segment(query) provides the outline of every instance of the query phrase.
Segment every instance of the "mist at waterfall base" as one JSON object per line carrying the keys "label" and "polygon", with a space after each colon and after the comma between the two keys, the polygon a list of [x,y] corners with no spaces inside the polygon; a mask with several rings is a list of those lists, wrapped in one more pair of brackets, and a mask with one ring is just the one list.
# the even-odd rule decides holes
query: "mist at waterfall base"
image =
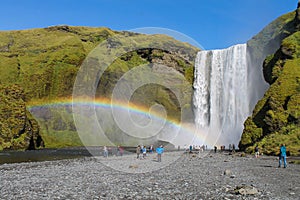
{"label": "mist at waterfall base", "polygon": [[72,113],[77,115],[76,120],[77,118],[76,126],[81,140],[85,146],[100,146],[104,145],[115,146],[121,145],[124,146],[149,145],[153,144],[157,145],[162,144],[169,144],[168,148],[181,147],[192,144],[203,145],[205,140],[200,133],[196,133],[194,125],[191,123],[180,123],[169,120],[167,120],[165,111],[163,107],[159,105],[152,106],[149,110],[141,109],[137,109],[130,106],[120,105],[105,105],[105,106],[95,103],[86,104],[84,105],[75,103],[72,108],[77,107],[79,108],[74,110],[81,112]]}
{"label": "mist at waterfall base", "polygon": [[247,44],[238,44],[225,49],[220,50],[202,51],[198,52],[195,63],[194,86],[194,94],[193,98],[196,129],[204,131],[206,135],[207,140],[217,145],[221,145],[238,144],[244,127],[243,126],[244,122],[251,113],[254,105],[259,100],[261,94],[253,97],[254,92],[252,91],[264,84],[260,82],[253,82],[252,78],[262,76],[262,72],[253,75],[254,67],[256,66],[250,66],[247,54]]}
{"label": "mist at waterfall base", "polygon": [[[197,55],[195,62],[194,81],[193,85],[194,91],[193,97],[194,115],[195,115],[194,124],[178,124],[170,123],[164,119],[165,115],[157,118],[149,112],[149,114],[144,113],[140,114],[130,111],[128,116],[128,109],[118,109],[118,113],[106,118],[100,117],[108,114],[97,114],[101,125],[104,129],[103,133],[121,133],[117,135],[111,134],[105,134],[114,143],[119,143],[131,145],[134,143],[147,144],[159,140],[166,141],[176,146],[195,145],[206,145],[211,148],[215,145],[219,146],[233,144],[237,147],[243,131],[243,124],[252,111],[253,107],[261,96],[253,96],[255,88],[261,85],[259,81],[253,83],[253,77],[262,76],[257,70],[253,70],[248,63],[247,54],[247,44],[239,44],[228,48],[220,50],[200,51]],[[122,119],[117,124],[113,118],[117,116]],[[115,127],[112,132],[111,127]],[[101,113],[98,109],[97,113]]]}

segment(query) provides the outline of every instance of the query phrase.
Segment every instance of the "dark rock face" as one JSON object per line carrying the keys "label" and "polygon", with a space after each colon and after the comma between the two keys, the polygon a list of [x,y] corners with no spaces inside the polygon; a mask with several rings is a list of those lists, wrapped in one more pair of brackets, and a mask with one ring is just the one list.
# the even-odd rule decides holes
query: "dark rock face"
{"label": "dark rock face", "polygon": [[1,120],[0,125],[0,149],[35,149],[43,146],[43,141],[39,133],[39,128],[37,123],[26,109],[24,98],[25,97],[23,89],[20,87],[15,85],[11,86],[6,86],[4,87],[0,85],[0,99],[1,97],[0,106],[0,116]]}

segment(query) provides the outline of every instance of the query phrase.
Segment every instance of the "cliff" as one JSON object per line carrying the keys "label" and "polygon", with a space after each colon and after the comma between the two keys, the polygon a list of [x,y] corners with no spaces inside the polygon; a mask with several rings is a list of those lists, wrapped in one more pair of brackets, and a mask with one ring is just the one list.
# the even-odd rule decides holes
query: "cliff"
{"label": "cliff", "polygon": [[[300,69],[300,32],[299,17],[300,9],[298,5],[298,9],[294,12],[289,13],[279,18],[272,23],[250,41],[250,44],[259,43],[266,44],[265,46],[259,45],[265,49],[259,48],[258,53],[265,51],[273,54],[268,55],[264,61],[263,66],[263,74],[266,81],[270,86],[261,100],[256,105],[252,115],[246,121],[244,125],[244,130],[239,144],[239,148],[248,152],[253,152],[255,147],[258,146],[261,152],[270,155],[275,155],[279,153],[278,149],[281,143],[285,143],[290,154],[293,155],[300,155],[299,147],[300,147]],[[280,45],[275,52],[269,52],[278,45]]]}
{"label": "cliff", "polygon": [[30,150],[38,148],[43,146],[43,141],[39,131],[39,127],[37,122],[26,109],[26,105],[24,99],[25,96],[22,88],[16,85],[10,86],[4,86],[0,85],[0,119],[1,117],[0,126],[0,150],[5,149],[26,149]]}
{"label": "cliff", "polygon": [[[24,149],[31,148],[28,141],[32,137],[35,144],[37,135],[43,141],[46,147],[78,146],[82,144],[78,137],[69,107],[54,109],[47,108],[29,109],[39,123],[38,127],[35,120],[28,120],[31,115],[26,109],[38,102],[44,104],[62,99],[71,99],[74,83],[79,69],[87,56],[96,46],[105,41],[109,44],[108,51],[115,49],[126,50],[124,45],[115,43],[111,38],[118,35],[126,37],[140,37],[140,41],[146,44],[156,41],[156,46],[163,46],[163,49],[155,48],[140,49],[126,53],[115,60],[104,73],[97,86],[96,98],[98,97],[110,99],[115,85],[123,74],[135,67],[144,64],[162,64],[177,71],[182,80],[186,80],[191,84],[187,86],[178,84],[183,89],[184,109],[189,110],[189,116],[184,117],[189,121],[194,120],[191,107],[194,58],[198,49],[186,43],[180,42],[170,37],[162,35],[146,35],[127,32],[119,32],[104,28],[77,27],[67,26],[55,26],[46,28],[16,31],[0,31],[0,85],[9,92],[1,94],[2,98],[10,99],[9,95],[18,87],[22,94],[22,99],[15,99],[14,103],[8,108],[6,103],[1,103],[0,107],[2,111],[0,129],[0,148]],[[146,106],[150,106],[156,103],[162,104],[167,110],[169,119],[180,120],[181,110],[177,100],[169,89],[161,86],[148,85],[135,92],[132,98],[133,103]],[[18,120],[21,105],[23,121],[15,127],[10,125],[12,120]],[[27,134],[20,134],[19,125],[28,129],[30,123],[35,124]],[[165,80],[170,85],[174,80]],[[10,113],[10,118],[6,117],[6,112]],[[18,144],[13,141],[18,140]]]}

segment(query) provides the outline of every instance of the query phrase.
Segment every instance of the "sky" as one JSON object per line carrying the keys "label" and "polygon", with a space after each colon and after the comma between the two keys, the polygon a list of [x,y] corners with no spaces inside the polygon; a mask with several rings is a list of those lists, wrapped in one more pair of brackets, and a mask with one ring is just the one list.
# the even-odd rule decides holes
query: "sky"
{"label": "sky", "polygon": [[19,30],[35,28],[42,28],[55,25],[63,25],[102,27],[107,27],[113,30],[129,30],[146,27],[155,27],[174,30],[193,39],[205,49],[218,49],[225,48],[240,43],[245,43],[272,21],[283,14],[290,12],[296,9],[298,0],[83,0],[43,0],[1,0],[0,25],[0,31],[13,30]]}

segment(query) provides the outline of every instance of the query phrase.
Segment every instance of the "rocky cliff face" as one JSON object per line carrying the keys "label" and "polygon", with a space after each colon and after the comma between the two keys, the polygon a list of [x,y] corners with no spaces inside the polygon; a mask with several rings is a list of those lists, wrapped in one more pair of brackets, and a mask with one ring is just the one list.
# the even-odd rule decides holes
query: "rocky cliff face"
{"label": "rocky cliff face", "polygon": [[[264,77],[270,86],[262,99],[256,105],[252,116],[247,119],[244,125],[245,127],[240,141],[239,148],[248,152],[253,152],[256,145],[258,145],[261,151],[266,154],[277,154],[280,143],[286,143],[289,152],[293,155],[299,155],[300,139],[300,100],[300,43],[299,14],[300,9],[299,5],[297,10],[281,17],[268,26],[271,27],[275,23],[278,28],[267,45],[276,47],[276,43],[280,43],[280,47],[277,51],[266,58],[263,65],[263,71]],[[254,38],[257,43],[259,40],[264,41],[264,35],[271,32],[267,29]]]}
{"label": "rocky cliff face", "polygon": [[[107,41],[109,50],[117,48],[124,50],[122,44],[116,44],[110,37],[118,35],[128,37],[142,35],[134,33],[113,31],[107,28],[97,28],[62,26],[55,26],[42,29],[0,32],[0,83],[8,92],[2,94],[2,98],[9,99],[13,90],[9,85],[14,84],[19,85],[22,97],[17,100],[8,108],[4,103],[0,105],[2,112],[1,119],[2,127],[0,135],[0,144],[2,148],[25,149],[39,146],[38,142],[42,137],[47,147],[55,147],[80,145],[75,126],[68,108],[58,110],[34,110],[40,126],[40,132],[35,120],[29,120],[30,116],[25,107],[37,101],[46,103],[61,98],[70,99],[77,73],[86,56],[98,45],[103,41]],[[198,49],[188,44],[177,41],[170,37],[161,35],[149,36],[143,35],[142,41],[149,44],[152,38],[156,38],[160,46],[164,46],[166,50],[151,48],[129,52],[116,59],[104,73],[97,87],[97,96],[103,98],[110,98],[115,85],[122,75],[131,69],[142,64],[163,64],[177,71],[181,79],[186,79],[190,84],[189,88],[184,88],[184,108],[191,112],[193,72],[194,59]],[[168,88],[152,85],[148,85],[136,91],[132,98],[133,103],[150,106],[156,103],[164,105],[168,113],[168,118],[179,119],[181,110],[175,97]],[[10,125],[13,120],[19,120],[19,108],[22,104],[22,115],[24,121],[17,126]],[[192,121],[192,114],[185,118]],[[22,123],[26,128],[19,130]],[[8,119],[5,112],[10,113]],[[154,66],[152,70],[158,70]],[[164,80],[171,82],[173,80]]]}
{"label": "rocky cliff face", "polygon": [[22,88],[16,85],[6,86],[0,85],[0,119],[1,117],[0,126],[0,149],[29,149],[29,150],[38,148],[43,147],[43,141],[39,131],[39,127],[37,122],[26,109],[26,105],[24,100],[25,96]]}

